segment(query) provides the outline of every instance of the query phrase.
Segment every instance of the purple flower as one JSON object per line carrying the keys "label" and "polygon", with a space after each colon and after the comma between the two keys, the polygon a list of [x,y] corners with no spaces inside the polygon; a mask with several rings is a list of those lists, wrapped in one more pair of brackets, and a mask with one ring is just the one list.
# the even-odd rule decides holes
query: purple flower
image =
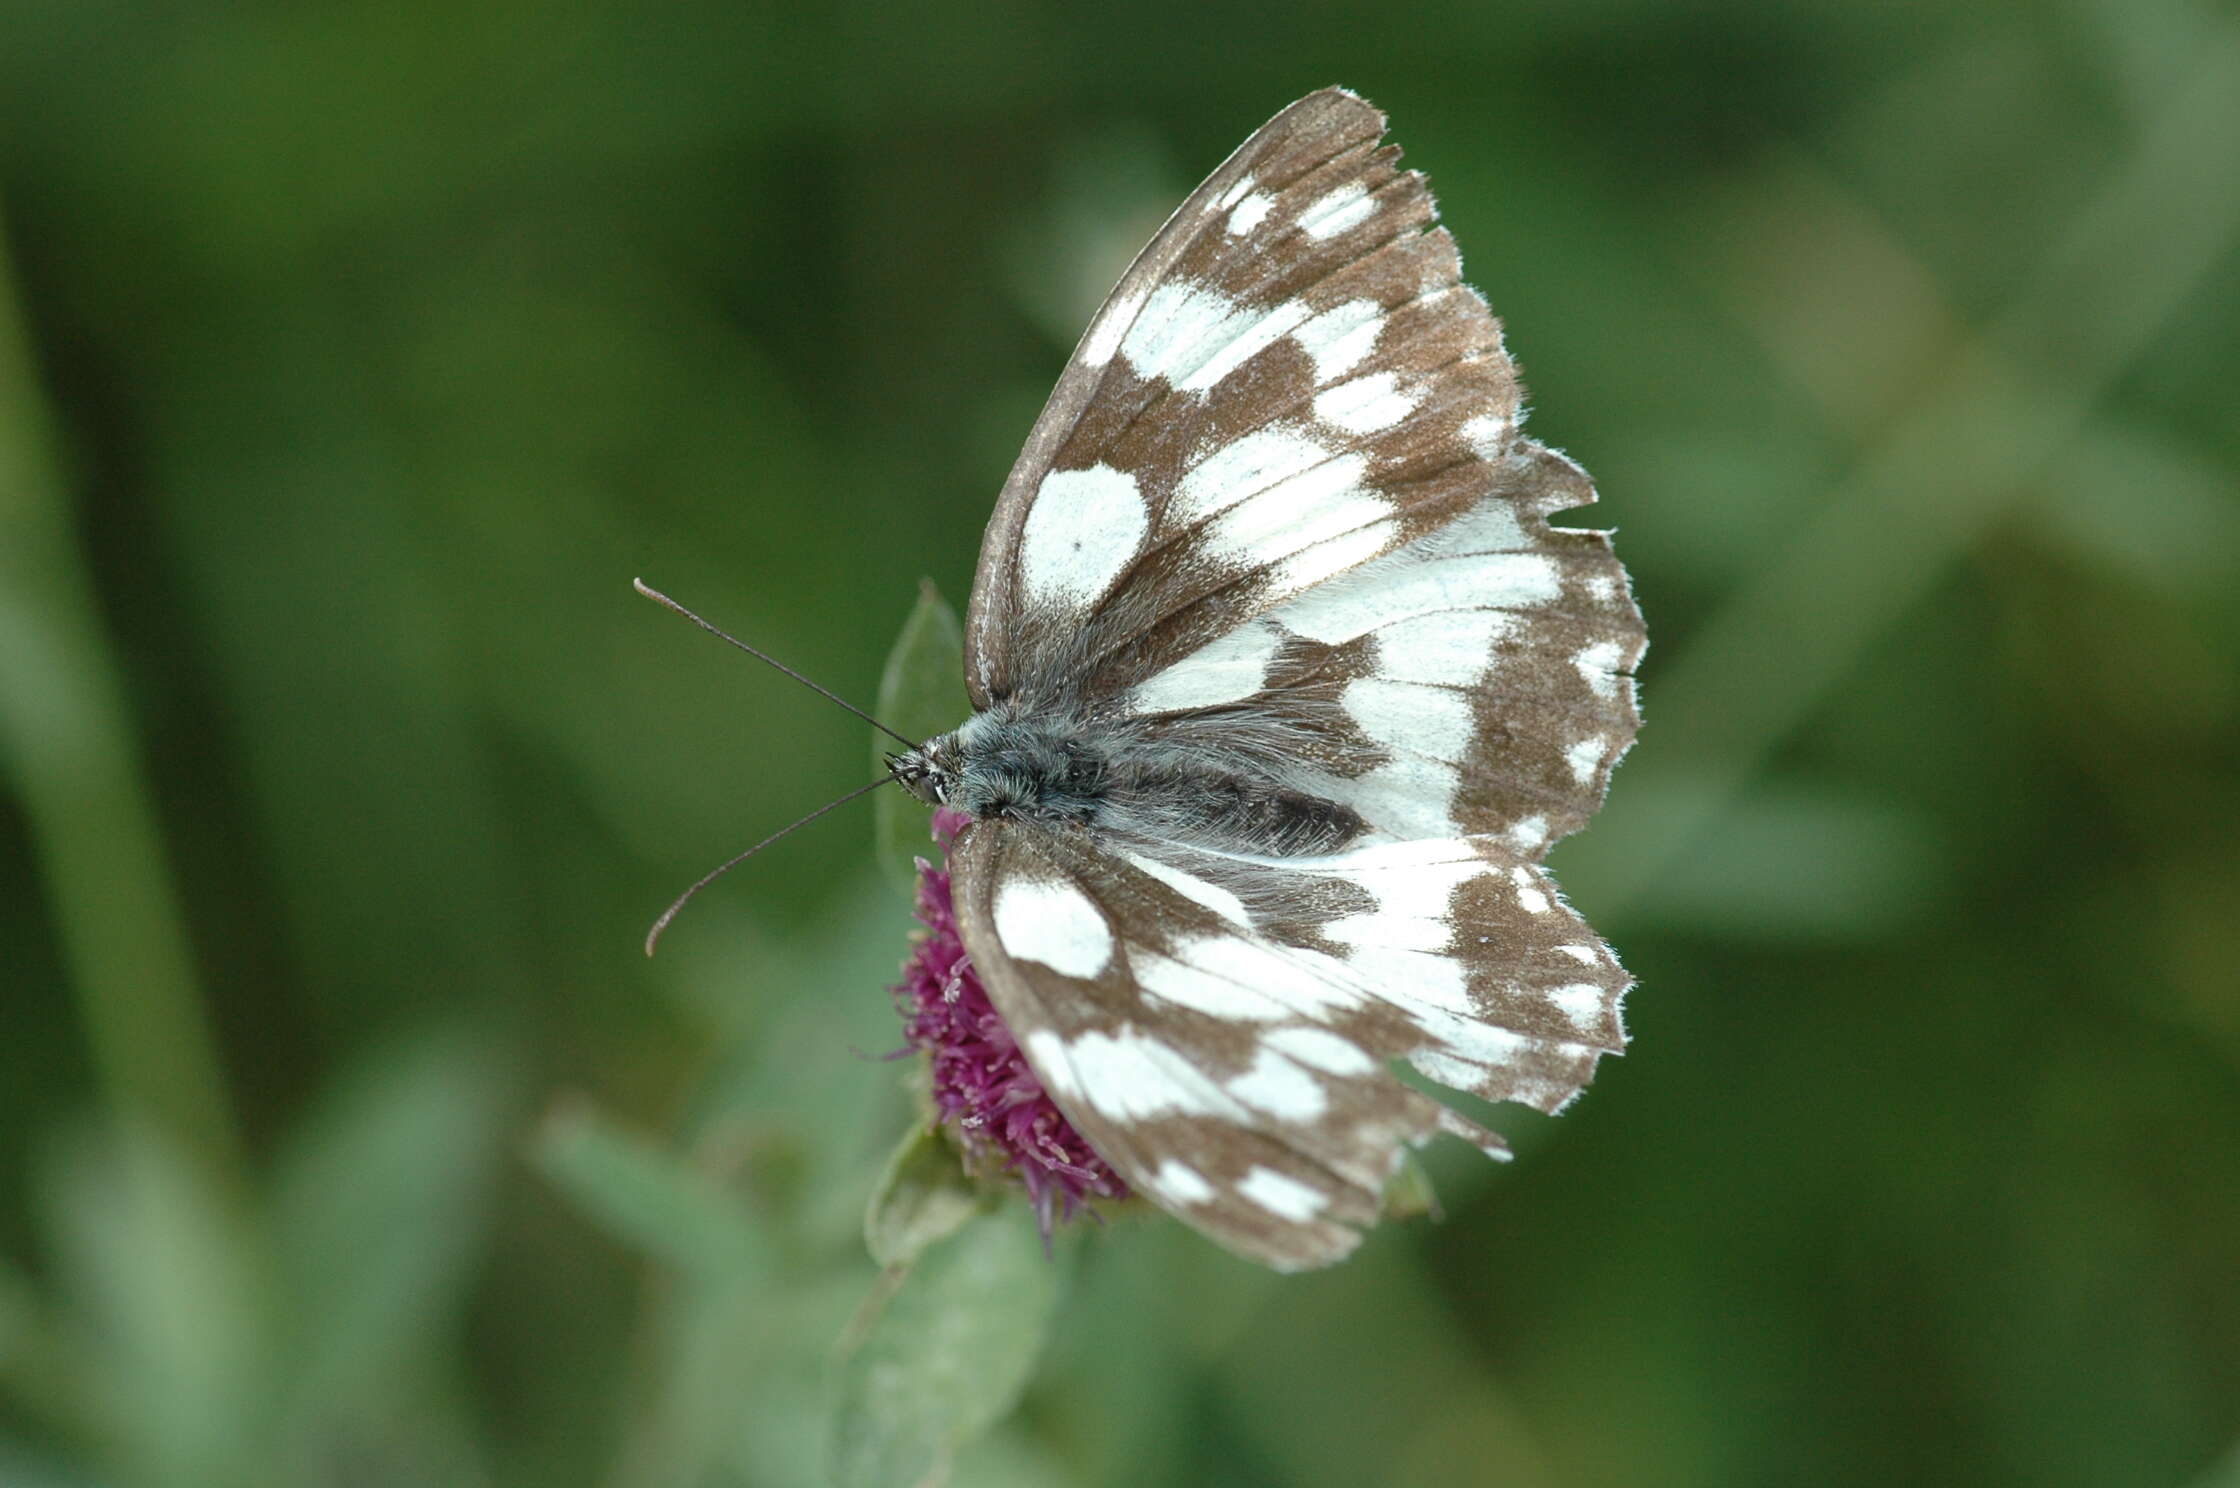
{"label": "purple flower", "polygon": [[[921,859],[917,916],[925,928],[904,965],[902,982],[894,991],[910,1046],[928,1054],[935,1113],[976,1174],[1009,1174],[1025,1187],[1046,1237],[1054,1222],[1071,1218],[1091,1197],[1124,1200],[1129,1192],[1124,1182],[1078,1133],[1047,1094],[994,1009],[958,934],[948,870]],[[934,813],[933,832],[945,855],[970,816],[942,808]]]}

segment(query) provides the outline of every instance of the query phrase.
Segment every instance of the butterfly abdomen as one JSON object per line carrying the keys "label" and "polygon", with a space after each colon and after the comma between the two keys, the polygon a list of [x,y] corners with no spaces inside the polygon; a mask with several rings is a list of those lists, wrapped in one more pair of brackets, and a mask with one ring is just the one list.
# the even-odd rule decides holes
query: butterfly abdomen
{"label": "butterfly abdomen", "polygon": [[1109,773],[1107,819],[1114,828],[1177,842],[1193,843],[1226,851],[1277,857],[1311,856],[1335,852],[1361,835],[1366,827],[1357,812],[1334,801],[1288,787],[1263,773],[1167,746],[1152,745],[1122,752]]}

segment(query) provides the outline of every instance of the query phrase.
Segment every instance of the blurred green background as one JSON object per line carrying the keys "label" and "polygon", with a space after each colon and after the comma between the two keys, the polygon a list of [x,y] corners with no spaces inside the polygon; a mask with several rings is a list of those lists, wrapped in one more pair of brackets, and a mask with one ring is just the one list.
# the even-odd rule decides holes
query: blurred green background
{"label": "blurred green background", "polygon": [[5,0],[0,48],[0,1481],[10,1485],[789,1485],[821,1481],[834,1344],[874,1280],[858,1221],[906,1114],[887,996],[909,911],[873,869],[868,810],[827,819],[702,897],[651,964],[637,948],[651,914],[708,865],[868,775],[864,729],[629,593],[639,574],[859,699],[928,574],[960,602],[991,499],[1077,330],[1131,252],[1198,177],[1291,97],[1340,80],[1389,110],[1526,366],[1539,434],[1594,470],[1651,624],[1646,730],[1600,821],[1554,859],[1568,890],[1636,971],[1631,1052],[1559,1123],[1505,1111],[1518,1163],[1433,1153],[1448,1219],[1383,1228],[1347,1267],[1279,1281],[1158,1220],[1119,1222],[1060,1248],[1055,1321],[1019,1410],[958,1463],[959,1484],[2236,1484],[2240,1470],[2240,21],[2185,0],[1335,5],[769,7],[726,0],[340,4]]}

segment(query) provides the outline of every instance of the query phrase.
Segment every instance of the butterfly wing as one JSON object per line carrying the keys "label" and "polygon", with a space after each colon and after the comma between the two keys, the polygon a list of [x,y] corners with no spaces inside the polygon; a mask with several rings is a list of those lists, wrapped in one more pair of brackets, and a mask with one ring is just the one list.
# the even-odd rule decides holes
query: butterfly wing
{"label": "butterfly wing", "polygon": [[1136,736],[1208,747],[1230,738],[1268,737],[1291,749],[1288,783],[1354,808],[1379,837],[1400,841],[1488,835],[1535,862],[1600,806],[1612,769],[1639,729],[1632,672],[1647,645],[1640,616],[1605,532],[1550,527],[1543,514],[1594,500],[1585,472],[1557,453],[1524,439],[1482,469],[1489,486],[1471,507],[1429,534],[1330,578],[1167,663],[1119,699]]}
{"label": "butterfly wing", "polygon": [[1140,1193],[1235,1251],[1287,1271],[1329,1263],[1348,1254],[1372,1220],[1403,1145],[1449,1129],[1501,1156],[1500,1138],[1393,1078],[1388,1063],[1400,1058],[1453,1089],[1556,1112],[1587,1083],[1600,1056],[1623,1046],[1618,1004],[1628,978],[1536,865],[1491,839],[1384,844],[1319,859],[1269,862],[996,821],[969,827],[953,853],[963,938],[992,1001],[1055,1100],[1086,1139]]}
{"label": "butterfly wing", "polygon": [[1012,472],[987,530],[967,623],[967,678],[977,707],[1007,697],[1154,717],[1153,735],[1288,736],[1314,740],[1323,789],[1394,838],[1496,832],[1535,857],[1590,816],[1637,725],[1630,674],[1646,643],[1624,574],[1602,533],[1550,527],[1547,516],[1595,500],[1578,466],[1519,434],[1519,388],[1493,315],[1467,285],[1422,176],[1398,170],[1381,114],[1354,95],[1330,88],[1286,108],[1192,193],[1131,267],[1090,326]]}
{"label": "butterfly wing", "polygon": [[1129,269],[1086,331],[1006,482],[985,537],[967,622],[967,681],[978,708],[1005,697],[1116,696],[1172,657],[1234,629],[1260,609],[1448,521],[1485,489],[1481,452],[1505,450],[1519,394],[1492,315],[1459,280],[1459,260],[1420,175],[1399,170],[1375,108],[1332,88],[1297,102],[1261,129],[1184,202]]}

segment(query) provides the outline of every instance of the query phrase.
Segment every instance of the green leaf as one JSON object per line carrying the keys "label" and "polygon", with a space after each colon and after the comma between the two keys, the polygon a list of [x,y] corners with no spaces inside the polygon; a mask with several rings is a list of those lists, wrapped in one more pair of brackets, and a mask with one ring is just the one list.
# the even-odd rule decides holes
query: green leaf
{"label": "green leaf", "polygon": [[616,1237],[678,1269],[715,1281],[760,1269],[768,1262],[764,1240],[747,1209],[707,1174],[693,1167],[686,1159],[621,1126],[584,1103],[560,1105],[547,1116],[530,1152],[539,1168],[583,1210]]}
{"label": "green leaf", "polygon": [[1024,1205],[983,1216],[925,1252],[903,1278],[841,1371],[834,1423],[833,1481],[845,1488],[900,1488],[944,1481],[955,1452],[1012,1410],[1040,1350],[1055,1305],[1056,1275]]}
{"label": "green leaf", "polygon": [[202,1163],[163,1130],[129,1118],[65,1134],[48,1156],[45,1212],[50,1222],[64,1301],[55,1322],[89,1342],[85,1362],[92,1414],[122,1481],[187,1484],[248,1482],[243,1466],[259,1451],[273,1379],[270,1321],[260,1264],[261,1238]]}
{"label": "green leaf", "polygon": [[[923,580],[918,603],[906,621],[885,665],[875,715],[898,733],[915,740],[927,739],[956,727],[971,711],[963,680],[963,640],[960,620],[929,580]],[[926,807],[900,790],[878,792],[874,798],[878,854],[883,869],[906,893],[915,890],[915,859],[932,854]],[[884,756],[897,746],[884,734],[873,735],[873,768],[884,770]]]}
{"label": "green leaf", "polygon": [[286,1389],[302,1423],[340,1419],[454,1330],[468,1273],[485,1239],[493,1175],[498,1168],[505,1079],[486,1047],[456,1031],[431,1034],[365,1058],[323,1094],[311,1116],[289,1135],[281,1151],[268,1210],[274,1258],[287,1284],[293,1333]]}
{"label": "green leaf", "polygon": [[1401,1162],[1386,1182],[1381,1199],[1382,1218],[1389,1220],[1404,1220],[1427,1215],[1435,1219],[1441,1217],[1441,1207],[1430,1176],[1413,1152],[1403,1152]]}
{"label": "green leaf", "polygon": [[864,1237],[872,1258],[882,1266],[908,1265],[932,1244],[952,1234],[984,1207],[984,1195],[963,1168],[959,1155],[937,1126],[919,1121],[896,1147],[867,1206]]}

